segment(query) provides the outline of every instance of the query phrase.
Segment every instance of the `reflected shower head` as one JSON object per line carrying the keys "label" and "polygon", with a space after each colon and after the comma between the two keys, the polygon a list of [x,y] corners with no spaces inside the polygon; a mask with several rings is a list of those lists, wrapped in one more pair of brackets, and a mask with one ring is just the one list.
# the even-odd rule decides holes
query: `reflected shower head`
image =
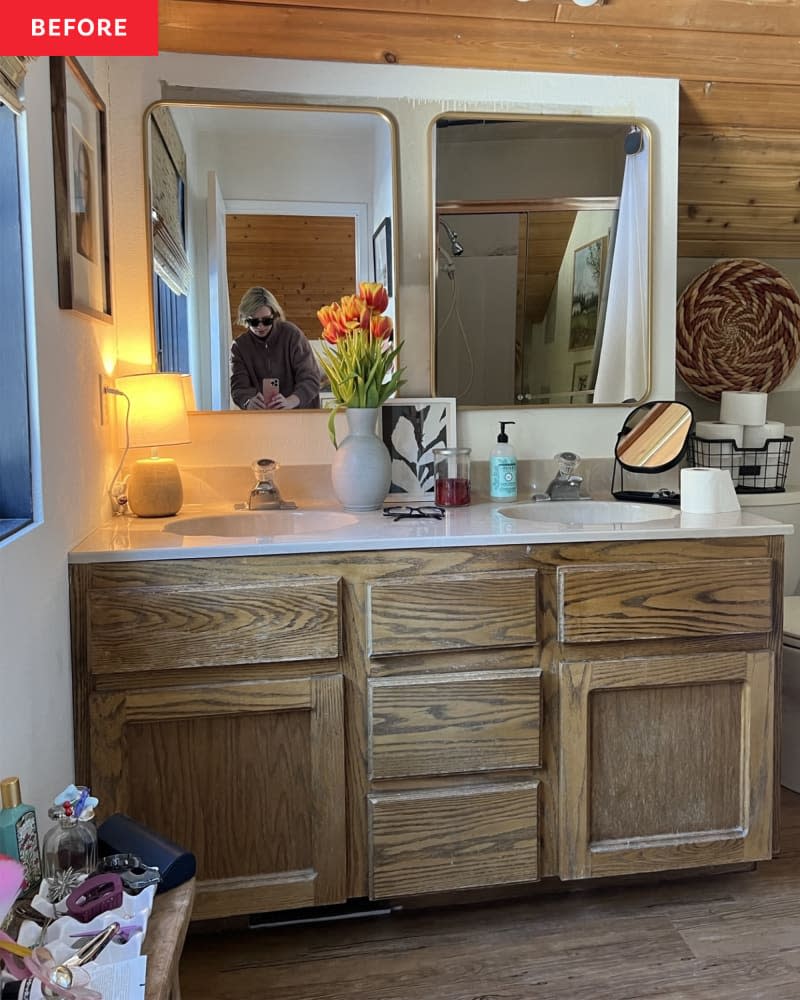
{"label": "reflected shower head", "polygon": [[453,254],[456,257],[461,256],[464,252],[464,248],[458,239],[458,235],[444,220],[440,218],[439,222],[445,230],[450,242]]}

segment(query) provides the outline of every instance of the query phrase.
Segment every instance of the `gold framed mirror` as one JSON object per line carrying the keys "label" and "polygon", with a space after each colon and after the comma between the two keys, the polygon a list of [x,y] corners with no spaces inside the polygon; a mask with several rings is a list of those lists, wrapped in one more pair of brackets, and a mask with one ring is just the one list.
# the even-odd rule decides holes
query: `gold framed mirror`
{"label": "gold framed mirror", "polygon": [[[235,409],[230,396],[229,358],[232,341],[245,330],[238,322],[238,304],[249,287],[264,286],[273,293],[290,322],[300,328],[315,352],[321,347],[321,326],[315,314],[320,307],[357,291],[359,282],[374,280],[375,264],[373,249],[375,233],[397,233],[396,128],[390,116],[370,108],[316,105],[216,103],[159,100],[145,112],[146,209],[150,220],[148,248],[153,272],[151,292],[155,355],[158,370],[191,373],[198,411]],[[397,322],[396,295],[386,311]],[[389,245],[389,255],[396,269],[397,249]]]}
{"label": "gold framed mirror", "polygon": [[[445,113],[435,119],[431,131],[435,200],[432,230],[434,344],[432,350],[435,392],[455,397],[461,406],[580,405],[642,401],[649,393],[651,377],[651,223],[650,134],[642,122],[609,118],[571,118],[497,115],[482,117]],[[636,368],[634,378],[620,377],[619,364],[609,356],[625,354]],[[642,156],[635,170],[630,161]],[[634,200],[631,183],[638,184]]]}

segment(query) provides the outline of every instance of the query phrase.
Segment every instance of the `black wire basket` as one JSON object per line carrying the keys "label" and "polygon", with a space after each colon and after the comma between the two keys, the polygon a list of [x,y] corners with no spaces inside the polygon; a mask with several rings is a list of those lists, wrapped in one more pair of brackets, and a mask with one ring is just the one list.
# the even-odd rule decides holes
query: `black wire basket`
{"label": "black wire basket", "polygon": [[793,439],[789,436],[767,440],[763,448],[758,449],[738,447],[733,439],[711,440],[690,435],[687,444],[687,460],[689,466],[726,469],[730,472],[737,494],[784,492]]}

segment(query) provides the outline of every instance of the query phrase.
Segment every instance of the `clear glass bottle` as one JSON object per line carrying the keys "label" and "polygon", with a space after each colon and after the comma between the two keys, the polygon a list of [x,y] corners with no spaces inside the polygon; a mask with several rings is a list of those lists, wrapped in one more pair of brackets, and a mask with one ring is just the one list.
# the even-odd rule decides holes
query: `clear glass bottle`
{"label": "clear glass bottle", "polygon": [[47,832],[43,840],[42,853],[42,874],[49,882],[70,870],[74,874],[90,874],[95,871],[97,864],[97,833],[95,825],[90,819],[80,820],[74,815],[68,802],[63,805],[51,807],[48,814],[56,823]]}

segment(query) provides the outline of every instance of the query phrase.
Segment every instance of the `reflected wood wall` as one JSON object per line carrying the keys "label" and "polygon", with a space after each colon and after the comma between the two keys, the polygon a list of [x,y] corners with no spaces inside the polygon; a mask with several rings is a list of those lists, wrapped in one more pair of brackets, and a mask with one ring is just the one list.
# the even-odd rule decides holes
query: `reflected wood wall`
{"label": "reflected wood wall", "polygon": [[377,63],[619,75],[673,77],[681,79],[680,121],[679,252],[681,256],[750,256],[784,258],[800,257],[800,5],[794,0],[671,0],[610,0],[588,9],[549,0],[293,0],[277,3],[250,0],[160,0],[160,50],[304,59],[349,60]]}
{"label": "reflected wood wall", "polygon": [[299,327],[310,340],[319,339],[322,331],[316,313],[319,306],[355,292],[355,224],[353,218],[337,217],[232,214],[226,217],[226,233],[228,280],[232,326],[235,337],[244,331],[238,324],[238,305],[244,292],[252,286],[261,285],[273,292],[289,320]]}

